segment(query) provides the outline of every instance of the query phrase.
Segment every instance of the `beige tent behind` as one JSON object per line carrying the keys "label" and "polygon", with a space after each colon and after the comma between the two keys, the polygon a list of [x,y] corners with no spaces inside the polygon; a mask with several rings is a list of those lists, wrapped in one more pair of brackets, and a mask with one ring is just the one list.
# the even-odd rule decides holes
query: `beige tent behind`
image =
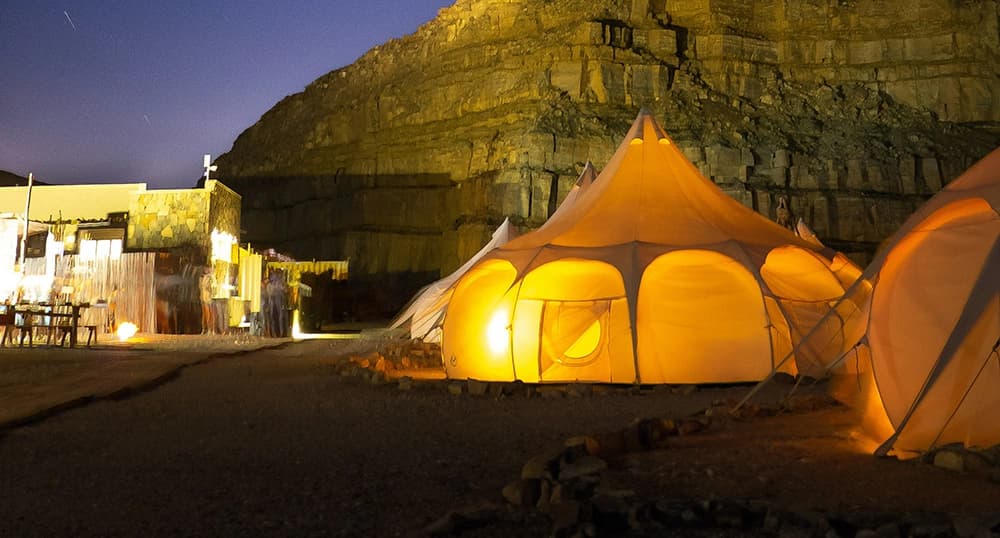
{"label": "beige tent behind", "polygon": [[489,252],[504,244],[517,235],[517,231],[506,217],[499,227],[493,232],[490,241],[460,267],[449,275],[429,284],[420,290],[407,304],[391,323],[389,328],[399,328],[408,325],[411,338],[419,338],[425,341],[439,343],[440,339],[439,327],[450,299],[454,284],[480,259]]}
{"label": "beige tent behind", "polygon": [[996,149],[933,197],[895,234],[865,272],[863,284],[849,291],[849,296],[868,316],[866,331],[857,337],[858,347],[849,356],[862,373],[862,383],[845,383],[866,407],[865,426],[881,446],[876,453],[906,455],[954,442],[980,448],[1000,443],[1000,355],[1000,191],[1000,149]]}
{"label": "beige tent behind", "polygon": [[[489,252],[502,245],[518,235],[517,229],[510,223],[509,218],[505,218],[504,222],[495,230],[489,242],[458,269],[449,275],[422,288],[407,304],[390,324],[390,328],[397,328],[409,325],[411,338],[419,338],[427,342],[440,343],[441,339],[440,329],[454,286],[460,278],[484,256]],[[592,163],[588,161],[567,196],[546,223],[557,222],[568,207],[573,205],[581,190],[589,186],[598,175]]]}
{"label": "beige tent behind", "polygon": [[[801,339],[802,328],[814,325],[844,293],[845,284],[861,273],[857,267],[822,246],[806,241],[727,196],[693,166],[649,114],[643,110],[607,166],[590,185],[579,188],[571,205],[564,203],[542,228],[515,239],[485,256],[457,282],[443,326],[443,355],[449,377],[537,382],[690,383],[742,382],[763,379]],[[798,351],[798,362],[786,367],[811,369],[828,360],[831,350],[807,346]],[[836,351],[843,342],[830,344]]]}

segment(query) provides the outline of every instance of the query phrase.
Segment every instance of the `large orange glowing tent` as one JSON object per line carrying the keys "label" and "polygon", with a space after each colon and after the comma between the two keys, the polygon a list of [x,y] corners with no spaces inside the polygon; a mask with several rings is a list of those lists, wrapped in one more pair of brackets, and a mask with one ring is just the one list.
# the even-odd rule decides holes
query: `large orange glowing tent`
{"label": "large orange glowing tent", "polygon": [[875,452],[883,456],[891,451],[903,456],[951,443],[962,443],[973,448],[1000,444],[1000,354],[1000,180],[1000,149],[996,149],[933,197],[902,226],[868,267],[861,282],[846,294],[868,319],[850,356],[862,376],[863,383],[845,383],[847,387],[862,388],[866,427],[881,445]]}
{"label": "large orange glowing tent", "polygon": [[[844,258],[834,261],[833,253],[792,233],[732,199],[699,173],[649,114],[643,110],[608,165],[590,185],[579,189],[571,205],[564,204],[545,225],[487,254],[456,283],[443,324],[443,354],[448,377],[537,382],[692,383],[762,380],[800,339],[800,327],[819,319],[843,294],[846,280],[861,272]],[[799,366],[828,360],[828,350],[803,345]]]}

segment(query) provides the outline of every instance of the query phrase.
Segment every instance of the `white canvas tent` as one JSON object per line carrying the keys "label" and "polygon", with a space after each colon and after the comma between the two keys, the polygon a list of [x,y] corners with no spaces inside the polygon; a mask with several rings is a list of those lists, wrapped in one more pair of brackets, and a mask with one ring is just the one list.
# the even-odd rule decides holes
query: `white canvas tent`
{"label": "white canvas tent", "polygon": [[517,235],[517,231],[506,217],[503,222],[493,233],[490,241],[464,264],[452,273],[422,288],[410,301],[391,323],[389,328],[399,328],[409,324],[410,338],[420,338],[427,342],[440,342],[440,333],[437,329],[446,309],[454,283],[480,259],[489,252],[504,244]]}
{"label": "white canvas tent", "polygon": [[[850,397],[865,409],[865,428],[879,444],[876,454],[894,453],[903,456],[951,443],[962,443],[973,448],[1000,444],[1000,355],[1000,187],[1000,149],[996,150],[948,185],[911,216],[866,269],[863,278],[845,297],[859,307],[855,316],[867,319],[860,332],[846,341],[857,343],[844,355],[861,377],[842,384],[839,396],[844,396],[843,387],[851,388]],[[852,309],[838,307],[838,311],[847,312]]]}
{"label": "white canvas tent", "polygon": [[[573,202],[537,230],[516,239],[486,255],[456,283],[443,328],[443,354],[448,377],[537,382],[592,381],[622,383],[677,383],[738,382],[763,379],[801,338],[801,326],[812,326],[843,294],[847,280],[861,272],[845,259],[835,260],[830,251],[805,240],[730,198],[696,170],[648,113],[643,110],[608,165],[589,186],[580,188]],[[804,346],[798,353],[804,364],[814,365],[827,356],[828,350]]]}

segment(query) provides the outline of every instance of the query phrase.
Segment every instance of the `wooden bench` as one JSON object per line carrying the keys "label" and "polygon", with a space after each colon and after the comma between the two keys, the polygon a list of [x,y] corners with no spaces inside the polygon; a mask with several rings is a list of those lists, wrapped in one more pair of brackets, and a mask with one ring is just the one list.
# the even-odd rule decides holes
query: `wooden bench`
{"label": "wooden bench", "polygon": [[[81,328],[85,328],[88,330],[87,347],[90,347],[92,342],[96,341],[97,324],[79,325],[81,314],[79,305],[62,304],[53,306],[49,315],[51,316],[51,326],[59,331],[59,346],[65,346],[67,336],[69,336],[71,346],[75,346],[76,340],[76,336],[75,331]],[[48,336],[51,342],[51,328]]]}
{"label": "wooden bench", "polygon": [[[63,348],[65,345],[66,338],[71,335],[73,328],[69,325],[59,325],[58,328],[60,333],[59,344]],[[90,347],[92,342],[96,340],[97,325],[80,325],[76,329],[85,328],[88,330],[88,334],[86,346]]]}
{"label": "wooden bench", "polygon": [[74,348],[77,341],[77,329],[84,328],[88,329],[87,347],[97,340],[97,324],[79,325],[81,305],[54,305],[46,310],[37,310],[33,309],[16,310],[9,305],[7,311],[0,314],[0,322],[4,329],[0,342],[0,346],[6,345],[7,341],[14,342],[14,330],[18,331],[19,346],[23,346],[25,338],[28,338],[29,347],[33,347],[36,328],[45,330],[46,343],[51,345],[55,335],[60,346],[65,346],[67,335],[70,339],[70,346]]}

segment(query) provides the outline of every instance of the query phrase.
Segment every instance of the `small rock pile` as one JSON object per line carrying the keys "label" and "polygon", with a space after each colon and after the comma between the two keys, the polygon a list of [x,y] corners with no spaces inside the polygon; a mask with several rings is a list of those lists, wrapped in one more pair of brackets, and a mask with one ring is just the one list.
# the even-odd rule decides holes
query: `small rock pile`
{"label": "small rock pile", "polygon": [[948,445],[927,453],[920,460],[926,463],[930,463],[938,467],[953,471],[970,473],[982,476],[1000,485],[1000,445],[982,449],[970,449],[960,445]]}
{"label": "small rock pile", "polygon": [[398,341],[393,340],[382,343],[377,350],[363,355],[351,355],[345,363],[339,366],[340,376],[360,378],[374,385],[382,385],[398,379],[400,388],[406,390],[412,389],[413,375],[419,371],[443,371],[440,346],[436,344],[423,342],[419,339]]}
{"label": "small rock pile", "polygon": [[[697,434],[728,421],[793,412],[813,411],[834,404],[824,396],[808,395],[790,398],[777,407],[746,406],[733,413],[733,401],[717,401],[700,413],[683,419],[651,418],[636,420],[621,431],[574,437],[527,460],[518,479],[511,481],[501,492],[508,505],[486,504],[450,512],[424,529],[426,536],[458,535],[472,528],[534,523],[536,529],[542,517],[551,537],[629,536],[657,536],[666,532],[711,531],[761,534],[794,537],[962,537],[995,536],[1000,534],[1000,511],[992,519],[929,513],[888,514],[875,511],[846,514],[788,510],[767,501],[711,499],[641,498],[633,490],[608,488],[604,475],[612,462],[630,453],[665,448],[672,438]],[[947,446],[925,457],[936,465],[956,470],[996,471],[1000,447],[974,451]]]}
{"label": "small rock pile", "polygon": [[443,365],[440,344],[425,342],[419,339],[410,340],[387,340],[379,346],[377,354],[387,362],[398,368],[439,368]]}

